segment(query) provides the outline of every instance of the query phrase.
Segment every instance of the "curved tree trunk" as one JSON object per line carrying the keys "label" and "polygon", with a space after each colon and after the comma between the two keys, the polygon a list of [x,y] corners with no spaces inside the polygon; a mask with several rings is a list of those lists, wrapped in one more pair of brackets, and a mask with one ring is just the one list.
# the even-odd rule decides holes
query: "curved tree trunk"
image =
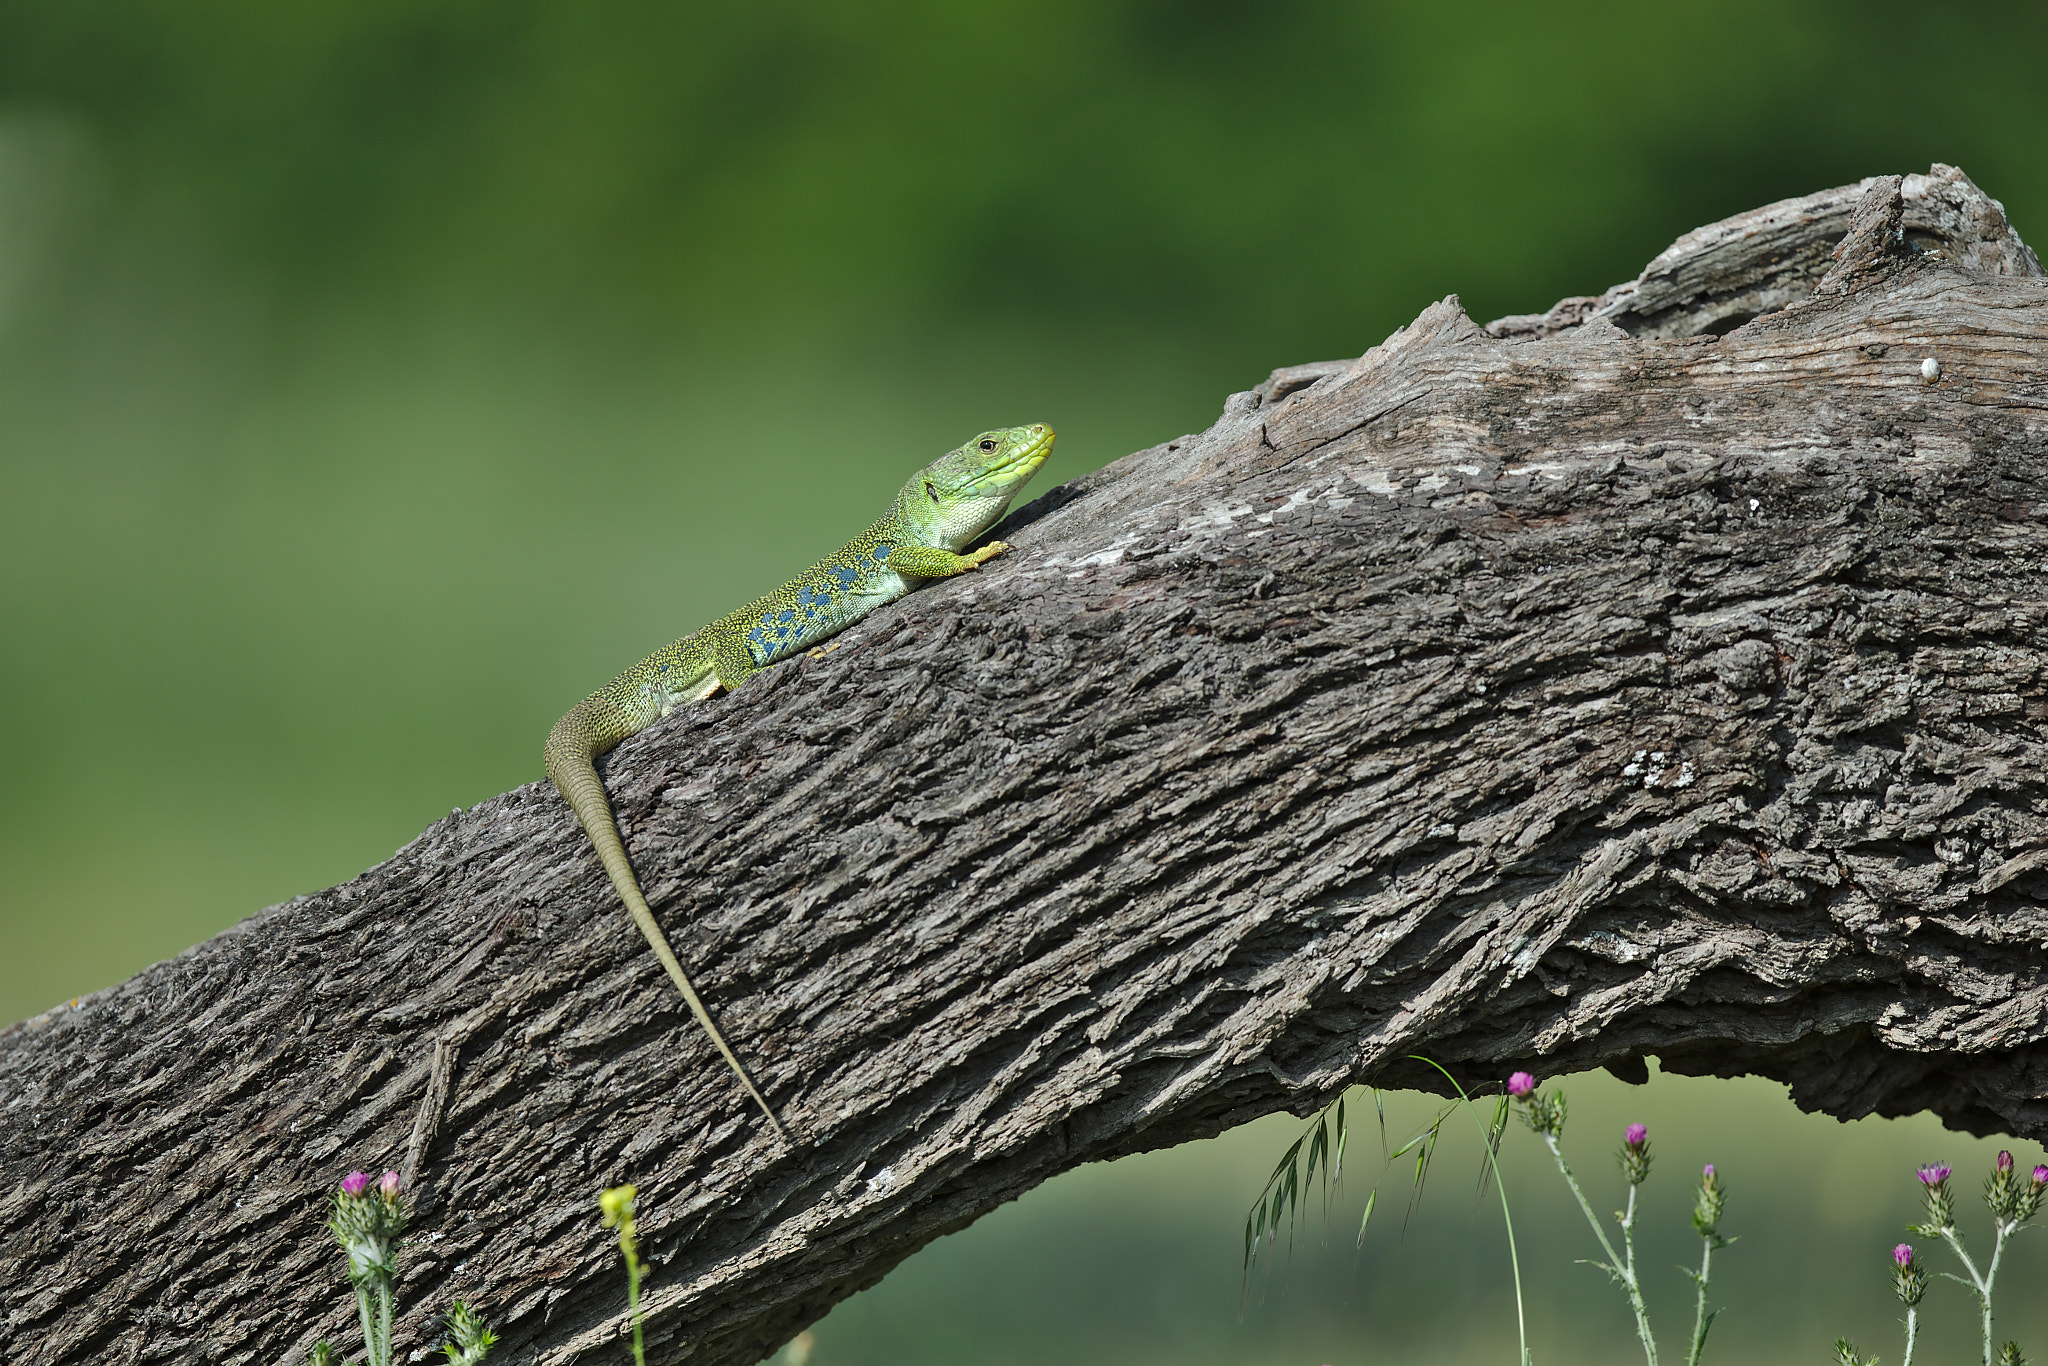
{"label": "curved tree trunk", "polygon": [[0,1358],[12,1363],[298,1360],[316,1332],[353,1340],[322,1203],[349,1167],[404,1166],[418,1199],[401,1330],[414,1343],[452,1295],[480,1303],[511,1361],[622,1361],[620,1277],[593,1195],[625,1179],[641,1186],[652,1360],[747,1363],[929,1241],[1074,1164],[1209,1135],[1278,1108],[1304,1113],[1350,1082],[1429,1084],[1405,1056],[1425,1052],[1478,1086],[1518,1068],[1764,1073],[1837,1116],[1933,1109],[1958,1128],[2048,1135],[2045,618],[2048,614],[2048,282],[1995,206],[1958,172],[1943,167],[1771,206],[1688,235],[1629,286],[1481,329],[1447,299],[1359,360],[1282,369],[1204,432],[1129,456],[1022,509],[1002,534],[1019,548],[981,574],[930,588],[854,628],[832,656],[782,664],[730,697],[675,715],[612,754],[607,777],[651,900],[795,1142],[779,1147],[666,984],[561,801],[535,784],[451,817],[352,883],[280,906],[124,984],[0,1034]]}

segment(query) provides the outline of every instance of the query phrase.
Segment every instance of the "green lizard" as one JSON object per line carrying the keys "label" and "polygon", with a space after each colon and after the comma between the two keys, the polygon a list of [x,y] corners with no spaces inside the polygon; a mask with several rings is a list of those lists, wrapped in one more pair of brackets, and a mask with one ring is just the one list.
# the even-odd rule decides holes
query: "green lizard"
{"label": "green lizard", "polygon": [[547,774],[576,813],[626,907],[713,1044],[785,1142],[785,1131],[712,1020],[665,938],[637,882],[593,760],[678,707],[738,686],[755,672],[811,646],[928,580],[970,571],[1010,547],[996,540],[969,554],[958,553],[1001,518],[1016,493],[1046,460],[1056,436],[1048,425],[1034,425],[987,432],[932,462],[906,482],[888,511],[853,540],[777,589],[652,654],[582,701],[554,725],[543,749]]}

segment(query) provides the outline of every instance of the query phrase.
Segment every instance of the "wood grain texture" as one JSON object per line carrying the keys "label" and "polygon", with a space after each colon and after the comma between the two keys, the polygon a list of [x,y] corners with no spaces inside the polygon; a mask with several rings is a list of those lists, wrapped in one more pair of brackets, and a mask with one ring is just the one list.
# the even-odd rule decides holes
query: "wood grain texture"
{"label": "wood grain texture", "polygon": [[593,1197],[629,1178],[642,1188],[654,1361],[752,1362],[920,1246],[1074,1164],[1209,1135],[1276,1109],[1306,1113],[1348,1082],[1429,1083],[1404,1057],[1426,1052],[1474,1083],[1605,1065],[1784,1079],[1801,1104],[1842,1116],[1933,1109],[1958,1128],[2048,1136],[2048,686],[2048,281],[1990,200],[1944,167],[1788,202],[1688,235],[1629,287],[1481,329],[1448,299],[1357,360],[1293,367],[1229,401],[1211,429],[1131,455],[1024,508],[998,533],[1018,547],[989,572],[921,592],[852,629],[832,656],[789,662],[620,746],[606,776],[651,902],[797,1144],[779,1149],[643,949],[563,803],[537,783],[448,818],[351,883],[273,908],[116,988],[0,1033],[0,1360],[18,1363],[298,1360],[316,1333],[354,1339],[321,1206],[346,1169],[410,1166],[420,1202],[402,1304],[407,1343],[457,1294],[500,1325],[504,1362],[621,1362],[620,1278]]}

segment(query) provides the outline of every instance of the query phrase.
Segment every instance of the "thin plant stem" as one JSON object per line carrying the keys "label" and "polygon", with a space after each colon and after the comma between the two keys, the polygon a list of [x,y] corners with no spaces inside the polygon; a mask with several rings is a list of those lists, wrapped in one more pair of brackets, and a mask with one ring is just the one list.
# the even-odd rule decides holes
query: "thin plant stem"
{"label": "thin plant stem", "polygon": [[1687,1360],[1687,1366],[1698,1366],[1708,1332],[1709,1322],[1706,1306],[1710,1275],[1711,1256],[1714,1249],[1714,1237],[1710,1234],[1702,1234],[1703,1252],[1699,1273],[1696,1278],[1697,1290],[1696,1317],[1692,1343]]}
{"label": "thin plant stem", "polygon": [[1645,1349],[1648,1366],[1657,1366],[1657,1353],[1655,1343],[1648,1323],[1646,1307],[1641,1297],[1638,1278],[1634,1264],[1633,1225],[1636,1213],[1638,1187],[1632,1182],[1629,1187],[1626,1209],[1620,1220],[1625,1253],[1624,1282],[1635,1318],[1639,1335]]}
{"label": "thin plant stem", "polygon": [[1994,1252],[1985,1273],[1980,1275],[1974,1262],[1967,1253],[1953,1225],[1940,1229],[1940,1235],[1961,1262],[1969,1278],[1969,1283],[1980,1302],[1982,1336],[1982,1366],[1992,1366],[1992,1288],[2010,1226],[2000,1220],[1996,1225]]}
{"label": "thin plant stem", "polygon": [[379,1338],[380,1358],[375,1366],[391,1366],[393,1356],[392,1333],[394,1288],[391,1276],[380,1274],[377,1279],[379,1322]]}
{"label": "thin plant stem", "polygon": [[1906,1335],[1902,1366],[1911,1366],[1917,1334],[1917,1307],[1907,1306]]}
{"label": "thin plant stem", "polygon": [[1638,1334],[1645,1351],[1647,1366],[1657,1366],[1657,1351],[1634,1270],[1631,1233],[1635,1199],[1635,1187],[1631,1185],[1628,1212],[1621,1219],[1624,1240],[1629,1246],[1629,1255],[1625,1260],[1617,1255],[1597,1216],[1588,1202],[1562,1154],[1555,1135],[1546,1133],[1543,1139],[1608,1259],[1606,1267],[1623,1286],[1636,1319]]}
{"label": "thin plant stem", "polygon": [[356,1296],[364,1339],[366,1362],[371,1366],[380,1366],[376,1330],[376,1317],[372,1307],[370,1292],[367,1285],[357,1284]]}
{"label": "thin plant stem", "polygon": [[1543,1134],[1543,1139],[1609,1261],[1610,1266],[1618,1268],[1620,1261],[1604,1231],[1603,1227],[1584,1195],[1562,1154],[1556,1138],[1553,1134]]}
{"label": "thin plant stem", "polygon": [[1451,1074],[1432,1059],[1411,1055],[1412,1060],[1423,1062],[1445,1076],[1456,1091],[1482,1137],[1482,1144],[1500,1200],[1509,1248],[1516,1300],[1521,1366],[1531,1366],[1532,1360],[1528,1346],[1522,1284],[1517,1247],[1509,1206],[1495,1151],[1492,1131],[1480,1121],[1469,1095]]}
{"label": "thin plant stem", "polygon": [[2000,1220],[1995,1223],[1996,1233],[1993,1255],[1987,1268],[1981,1295],[1982,1305],[1982,1324],[1985,1360],[1988,1365],[1992,1358],[1992,1299],[1993,1287],[2007,1239],[2018,1228],[2018,1224]]}
{"label": "thin plant stem", "polygon": [[627,1270],[629,1313],[632,1331],[635,1366],[645,1366],[642,1320],[640,1309],[640,1284],[642,1269],[637,1253],[636,1186],[627,1184],[603,1191],[598,1198],[604,1227],[618,1229],[618,1245]]}
{"label": "thin plant stem", "polygon": [[633,1333],[633,1350],[636,1366],[645,1366],[642,1326],[642,1318],[639,1307],[640,1269],[637,1256],[629,1252],[627,1256],[629,1307]]}

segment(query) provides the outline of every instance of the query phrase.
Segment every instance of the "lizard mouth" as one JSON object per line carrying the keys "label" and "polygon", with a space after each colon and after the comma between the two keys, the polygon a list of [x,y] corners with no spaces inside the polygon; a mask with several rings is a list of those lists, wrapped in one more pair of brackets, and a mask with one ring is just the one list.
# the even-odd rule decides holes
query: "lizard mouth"
{"label": "lizard mouth", "polygon": [[1025,467],[1027,473],[1034,470],[1047,458],[1056,438],[1055,430],[1046,424],[1041,423],[1030,426],[1031,443],[1016,451],[1006,462],[990,471],[991,475],[1000,476],[1010,475],[1021,467]]}

